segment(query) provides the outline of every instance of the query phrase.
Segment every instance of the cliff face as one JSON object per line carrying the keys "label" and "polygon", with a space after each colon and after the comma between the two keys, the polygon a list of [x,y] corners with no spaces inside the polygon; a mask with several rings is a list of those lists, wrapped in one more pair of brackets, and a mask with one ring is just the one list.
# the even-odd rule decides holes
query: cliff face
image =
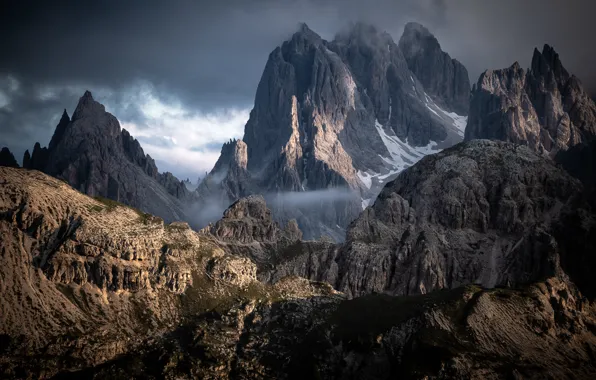
{"label": "cliff face", "polygon": [[527,72],[516,63],[508,69],[487,71],[480,76],[472,95],[469,120],[465,136],[466,140],[481,138],[495,139],[524,144],[539,152],[552,155],[561,150],[565,150],[575,145],[593,140],[596,135],[596,104],[583,89],[579,80],[565,70],[558,55],[551,46],[545,45],[542,52],[534,51],[531,67]]}
{"label": "cliff face", "polygon": [[[0,336],[2,340],[2,356],[0,360],[1,377],[50,377],[58,371],[76,369],[103,363],[137,347],[151,337],[161,337],[186,320],[213,310],[227,310],[245,302],[272,296],[285,297],[295,290],[277,288],[257,282],[255,264],[247,258],[230,255],[226,247],[210,236],[197,234],[185,223],[164,224],[162,219],[107,199],[99,201],[82,194],[63,182],[37,171],[0,167],[0,219],[2,296],[0,300]],[[314,286],[306,285],[298,290],[304,295],[333,294],[331,288]]]}
{"label": "cliff face", "polygon": [[[9,378],[93,378],[100,379],[162,377],[171,378],[371,378],[463,378],[556,377],[593,378],[596,373],[593,358],[596,347],[596,309],[565,277],[551,277],[520,289],[486,289],[470,286],[399,298],[377,293],[350,300],[327,285],[293,276],[277,278],[273,286],[257,279],[270,270],[242,253],[269,244],[280,244],[268,263],[288,263],[298,246],[305,252],[325,248],[333,254],[333,243],[296,241],[300,235],[294,224],[280,231],[261,197],[250,197],[237,202],[211,230],[196,234],[183,223],[164,224],[162,220],[110,201],[99,202],[38,171],[0,167],[0,215],[2,296],[0,300],[1,376]],[[454,170],[453,180],[458,183],[457,163],[445,163],[451,158],[477,161],[470,178],[481,176],[487,185],[504,174],[488,171],[483,163],[492,159],[495,149],[504,149],[505,168],[512,170],[524,181],[533,181],[524,168],[544,160],[525,149],[505,144],[479,142],[452,149],[418,164],[423,172],[432,162],[442,174]],[[548,208],[554,166],[540,179],[544,184],[526,193],[536,204],[532,209],[536,215]],[[407,198],[406,181],[418,190],[415,167],[387,187]],[[359,239],[374,248],[383,243],[376,233],[363,233]],[[521,189],[503,187],[505,195],[519,200]],[[471,235],[477,228],[478,215],[467,221]],[[412,207],[425,205],[422,198],[412,198]],[[454,235],[445,233],[445,242],[455,245]],[[450,214],[439,207],[435,220]],[[497,221],[488,222],[490,228],[506,228]],[[564,197],[570,189],[563,187],[555,197]],[[511,254],[527,257],[529,252],[515,251]],[[389,225],[389,218],[378,217],[380,223]],[[378,243],[366,243],[362,239],[372,239]]]}
{"label": "cliff face", "polygon": [[[221,316],[205,315],[190,324],[182,326],[166,340],[93,368],[73,373],[71,377],[120,378],[155,376],[190,378],[246,379],[257,378],[299,379],[304,378],[337,379],[353,378],[382,379],[464,378],[469,379],[543,378],[547,377],[589,379],[596,373],[592,357],[596,341],[593,334],[593,308],[557,280],[550,280],[519,291],[506,289],[485,291],[474,287],[416,297],[394,297],[374,295],[348,301],[328,296],[288,300],[271,305],[249,305]],[[288,282],[286,286],[303,285],[296,281]]]}
{"label": "cliff face", "polygon": [[[315,237],[324,234],[341,237],[346,226],[379,191],[383,184],[425,155],[461,140],[466,117],[453,112],[454,108],[442,108],[435,100],[443,96],[428,83],[428,90],[410,69],[402,51],[389,35],[365,24],[356,24],[330,42],[324,40],[305,25],[288,40],[270,54],[255,96],[255,102],[241,142],[232,142],[236,148],[242,146],[242,165],[228,166],[234,162],[235,148],[224,146],[219,161],[198,191],[199,198],[220,200],[226,206],[241,196],[257,193],[266,196],[276,218],[283,222],[295,218],[307,237]],[[286,194],[329,191],[343,190],[343,196],[318,196],[316,202],[294,202],[295,197],[306,200],[307,196],[283,196]],[[421,42],[412,40],[412,46]]]}
{"label": "cliff face", "polygon": [[460,115],[468,115],[470,99],[470,84],[467,69],[458,61],[450,57],[448,53],[442,51],[438,40],[422,25],[415,23],[408,23],[399,42],[399,48],[403,53],[409,68],[423,85],[426,91],[437,104],[450,111]]}
{"label": "cliff face", "polygon": [[587,274],[594,264],[588,253],[594,246],[594,239],[589,237],[596,229],[591,217],[594,207],[585,197],[584,187],[551,161],[536,154],[526,147],[508,143],[479,140],[455,146],[440,153],[426,157],[414,166],[407,169],[385,187],[373,205],[369,207],[351,224],[344,244],[307,243],[299,247],[294,246],[285,253],[285,259],[267,274],[272,282],[290,273],[329,283],[349,296],[358,296],[372,292],[379,292],[399,295],[416,294],[473,283],[489,287],[500,286],[515,286],[550,277],[569,275],[585,294],[596,294]]}
{"label": "cliff face", "polygon": [[144,153],[139,143],[125,130],[121,129],[118,120],[105,110],[104,106],[94,100],[91,93],[87,91],[80,99],[71,120],[65,110],[47,149],[42,148],[39,143],[35,144],[32,155],[27,151],[23,161],[26,168],[39,170],[66,181],[80,191],[93,196],[100,196],[130,205],[162,217],[167,221],[182,220],[186,218],[181,201],[187,198],[189,194],[182,182],[169,173],[159,174],[153,159]]}

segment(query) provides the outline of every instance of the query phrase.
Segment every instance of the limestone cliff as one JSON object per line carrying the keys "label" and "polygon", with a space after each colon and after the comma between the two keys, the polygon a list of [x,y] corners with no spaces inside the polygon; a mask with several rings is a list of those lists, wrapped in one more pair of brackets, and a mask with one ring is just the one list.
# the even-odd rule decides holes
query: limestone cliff
{"label": "limestone cliff", "polygon": [[549,45],[545,45],[542,52],[535,49],[531,66],[528,71],[523,70],[517,62],[507,69],[486,71],[480,77],[473,91],[469,119],[465,134],[466,140],[481,138],[495,139],[524,144],[541,153],[553,155],[560,151],[581,143],[592,141],[596,136],[596,104],[584,90],[578,78],[568,73],[563,66],[557,53]]}
{"label": "limestone cliff", "polygon": [[26,168],[39,170],[58,178],[63,179],[80,191],[93,196],[100,196],[124,203],[162,217],[167,221],[184,220],[186,216],[181,202],[187,198],[189,193],[183,183],[169,173],[159,174],[154,161],[149,155],[145,155],[138,141],[121,127],[116,117],[105,111],[105,107],[93,99],[92,94],[88,91],[81,97],[71,119],[65,110],[48,146],[43,148],[36,142],[32,155],[26,152],[23,161]]}
{"label": "limestone cliff", "polygon": [[[116,379],[145,378],[184,378],[251,379],[258,378],[385,379],[458,378],[485,379],[567,377],[590,379],[596,374],[593,358],[596,351],[596,309],[565,276],[547,278],[520,289],[483,289],[475,285],[405,297],[373,294],[350,300],[327,284],[292,276],[279,278],[273,286],[257,281],[258,266],[248,257],[230,253],[232,248],[280,241],[279,236],[300,238],[294,224],[280,233],[259,196],[245,199],[230,208],[217,228],[197,234],[182,223],[164,224],[162,220],[106,199],[95,200],[38,171],[0,167],[1,286],[0,309],[0,376],[4,378]],[[520,167],[516,173],[524,182],[533,180],[523,176],[524,161],[543,158],[507,144],[495,144],[491,150],[506,147],[505,160]],[[548,209],[552,168],[542,180],[546,183],[526,194],[535,201],[534,212]],[[407,198],[401,185],[416,184],[416,172],[400,176],[390,188]],[[421,161],[421,173],[431,162],[444,169],[455,164],[445,162],[453,151]],[[518,200],[520,189],[502,188],[505,195]],[[479,154],[473,147],[454,150],[462,156]],[[479,173],[484,158],[494,158],[489,154],[476,159]],[[569,189],[563,188],[557,197],[564,197]],[[498,174],[486,171],[484,179]],[[332,245],[320,241],[319,248]]]}
{"label": "limestone cliff", "polygon": [[[390,179],[425,155],[461,141],[466,116],[456,114],[453,108],[443,108],[450,100],[438,102],[444,94],[431,86],[425,87],[410,69],[402,51],[389,35],[369,25],[357,23],[336,36],[333,41],[326,41],[303,24],[293,36],[270,54],[256,92],[254,107],[247,123],[242,141],[230,143],[243,149],[243,165],[230,167],[235,147],[224,145],[219,161],[197,190],[199,198],[210,204],[214,199],[226,207],[241,196],[261,193],[272,207],[274,216],[283,223],[295,218],[307,238],[329,235],[340,240],[347,226]],[[314,201],[307,202],[308,197],[298,193],[312,193]]]}

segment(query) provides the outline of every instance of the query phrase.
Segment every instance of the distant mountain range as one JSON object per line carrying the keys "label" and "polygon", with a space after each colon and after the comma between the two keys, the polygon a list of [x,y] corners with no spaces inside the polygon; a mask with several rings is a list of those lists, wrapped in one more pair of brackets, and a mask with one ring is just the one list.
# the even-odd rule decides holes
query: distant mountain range
{"label": "distant mountain range", "polygon": [[[47,149],[38,144],[23,156],[23,167],[39,170],[65,180],[84,193],[116,200],[162,217],[167,221],[186,220],[197,229],[217,220],[231,203],[247,195],[260,194],[265,197],[276,219],[282,223],[296,219],[306,238],[330,237],[337,241],[343,240],[346,228],[396,175],[425,156],[462,141],[478,138],[491,138],[525,144],[540,152],[555,154],[574,145],[591,140],[596,133],[596,107],[577,78],[567,72],[555,51],[548,44],[541,52],[535,50],[530,70],[525,71],[517,63],[506,69],[485,71],[471,90],[466,68],[442,50],[437,39],[421,24],[408,23],[397,45],[390,36],[370,25],[356,23],[329,42],[324,40],[304,24],[290,39],[271,52],[258,87],[253,108],[242,140],[233,140],[223,145],[220,157],[212,170],[196,187],[182,182],[169,173],[159,173],[153,159],[144,153],[139,143],[87,92],[81,99],[71,120],[65,110]],[[15,165],[6,149],[0,158],[7,165]]]}
{"label": "distant mountain range", "polygon": [[[596,267],[596,106],[550,45],[535,53],[528,71],[516,63],[507,69],[485,71],[471,90],[466,69],[441,49],[435,37],[419,24],[408,24],[398,44],[370,25],[356,24],[329,43],[305,26],[269,55],[243,139],[228,141],[213,169],[193,191],[169,173],[159,173],[153,160],[88,91],[84,94],[71,118],[65,111],[47,148],[38,144],[24,156],[22,170],[7,147],[0,150],[0,187],[0,376],[8,378],[219,378],[421,379],[596,378],[596,287],[592,278]],[[180,218],[205,228],[194,230]]]}

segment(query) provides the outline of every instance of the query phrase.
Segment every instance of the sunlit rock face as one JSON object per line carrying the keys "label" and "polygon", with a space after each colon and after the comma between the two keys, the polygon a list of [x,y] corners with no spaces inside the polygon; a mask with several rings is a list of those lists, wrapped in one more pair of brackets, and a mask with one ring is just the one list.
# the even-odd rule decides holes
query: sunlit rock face
{"label": "sunlit rock face", "polygon": [[488,138],[524,144],[537,151],[551,156],[578,144],[592,141],[596,136],[596,104],[583,89],[578,78],[568,73],[562,64],[558,54],[549,45],[545,45],[542,52],[535,49],[530,69],[526,71],[516,62],[509,68],[498,70],[488,70],[481,75],[472,93],[469,121],[465,136],[466,140],[478,138]]}
{"label": "sunlit rock face", "polygon": [[[254,107],[247,123],[242,141],[233,141],[223,147],[220,159],[198,190],[199,197],[206,204],[220,201],[222,210],[239,197],[256,193],[264,195],[273,210],[274,217],[284,222],[295,218],[308,238],[328,235],[337,240],[341,240],[346,227],[376,196],[383,185],[424,156],[462,141],[468,109],[462,105],[469,95],[469,85],[465,68],[442,51],[436,39],[426,30],[425,38],[413,38],[411,25],[407,26],[399,47],[390,36],[369,25],[358,23],[337,35],[333,41],[326,41],[303,24],[290,39],[271,52],[256,92]],[[445,66],[439,78],[431,79],[430,72],[437,65]],[[443,89],[436,84],[447,80],[449,88]],[[429,51],[426,55],[418,57],[414,51]],[[301,196],[295,193],[314,194]]]}

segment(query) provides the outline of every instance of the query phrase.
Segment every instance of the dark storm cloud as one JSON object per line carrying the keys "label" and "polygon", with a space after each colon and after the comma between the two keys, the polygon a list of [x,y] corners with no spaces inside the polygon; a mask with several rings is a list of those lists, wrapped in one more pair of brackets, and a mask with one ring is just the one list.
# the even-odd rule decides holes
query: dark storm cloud
{"label": "dark storm cloud", "polygon": [[[189,111],[206,112],[220,108],[247,108],[251,106],[257,85],[269,52],[292,34],[302,20],[328,40],[350,21],[370,22],[389,32],[398,41],[406,21],[418,21],[426,25],[438,38],[444,49],[467,66],[473,83],[484,69],[506,67],[516,60],[527,68],[534,47],[549,43],[559,52],[565,66],[579,77],[592,93],[596,93],[596,51],[591,40],[596,31],[596,24],[591,20],[596,10],[595,1],[519,0],[486,1],[468,0],[313,0],[128,1],[50,1],[6,7],[0,13],[0,79],[10,76],[19,82],[21,89],[19,93],[9,91],[5,80],[0,83],[0,92],[10,99],[10,106],[0,112],[0,145],[20,143],[28,146],[37,140],[47,143],[63,107],[72,111],[84,89],[100,90],[100,98],[120,120],[136,122],[142,129],[146,117],[139,108],[136,95],[130,91],[139,82],[150,83],[156,96],[164,103],[180,103]],[[41,88],[53,88],[53,96],[40,96]]]}

